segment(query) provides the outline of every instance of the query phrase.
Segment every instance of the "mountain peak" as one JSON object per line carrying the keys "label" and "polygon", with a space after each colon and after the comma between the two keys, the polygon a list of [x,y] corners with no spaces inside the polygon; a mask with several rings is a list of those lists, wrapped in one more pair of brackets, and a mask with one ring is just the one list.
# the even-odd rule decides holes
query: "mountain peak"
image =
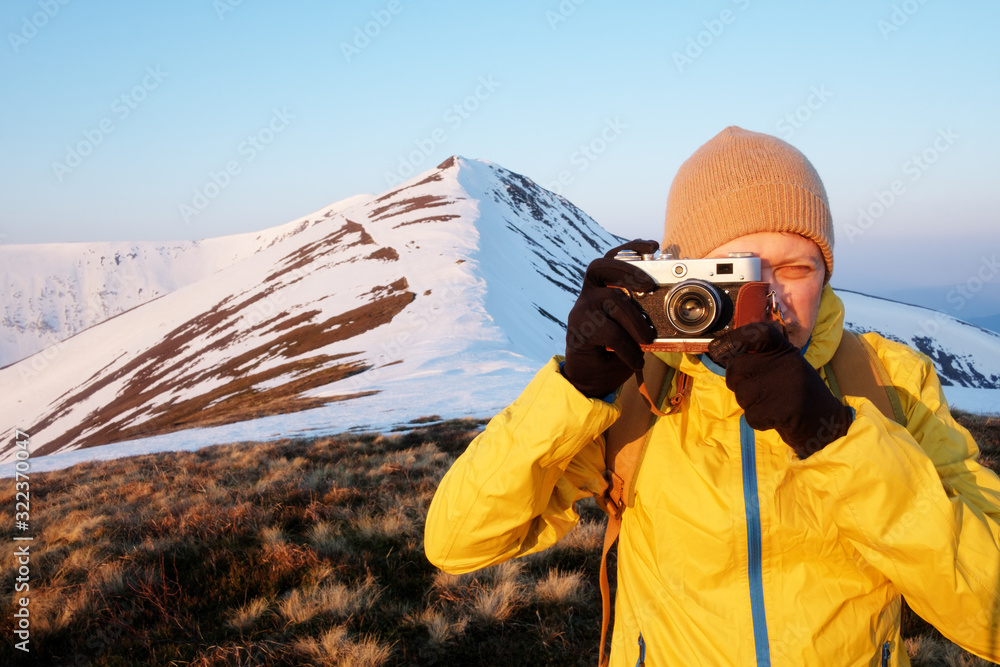
{"label": "mountain peak", "polygon": [[456,155],[452,155],[440,163],[436,168],[439,170],[446,170],[454,167],[459,160],[465,160],[460,156]]}
{"label": "mountain peak", "polygon": [[[284,423],[280,429],[349,429],[360,415],[392,413],[402,422],[421,416],[428,407],[419,400],[400,401],[400,396],[432,396],[454,407],[456,387],[466,387],[462,408],[481,415],[483,406],[514,398],[524,375],[564,348],[564,318],[571,305],[589,259],[617,241],[584,213],[526,178],[487,162],[455,156],[383,193],[299,221],[294,234],[282,235],[221,269],[91,327],[43,352],[0,370],[0,386],[24,386],[16,414],[0,414],[0,434],[17,427],[30,433],[39,455],[139,438],[162,437],[186,429],[223,429],[251,423]],[[345,405],[354,422],[342,423]]]}
{"label": "mountain peak", "polygon": [[[513,400],[540,365],[565,348],[565,318],[573,304],[589,261],[621,241],[565,199],[541,188],[530,179],[489,162],[455,156],[379,195],[358,198],[292,223],[284,232],[260,231],[258,246],[219,269],[89,328],[29,358],[0,370],[0,386],[21,400],[0,405],[0,440],[12,444],[14,428],[30,433],[37,456],[128,441],[119,447],[163,447],[395,427],[429,415],[489,417]],[[908,314],[851,303],[854,328],[869,328],[916,345],[934,359],[944,384],[1000,390],[999,343],[970,338],[972,329],[940,323],[958,344],[911,338],[916,326]]]}

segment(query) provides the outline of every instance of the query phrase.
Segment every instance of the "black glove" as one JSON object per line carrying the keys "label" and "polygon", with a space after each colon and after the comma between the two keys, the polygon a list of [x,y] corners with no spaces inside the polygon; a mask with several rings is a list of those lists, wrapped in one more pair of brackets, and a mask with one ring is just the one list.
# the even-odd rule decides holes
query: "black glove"
{"label": "black glove", "polygon": [[637,291],[650,291],[656,288],[656,282],[642,270],[627,262],[612,259],[619,251],[629,249],[642,254],[654,253],[658,246],[656,241],[634,240],[607,252],[604,257],[592,261],[588,267],[581,292],[569,315],[567,323],[567,342],[563,374],[580,392],[589,397],[604,397],[619,387],[637,370],[643,367],[643,353],[638,343],[652,343],[655,337],[655,327],[635,301],[622,290],[607,286],[614,283]]}
{"label": "black glove", "polygon": [[726,370],[726,384],[734,393],[738,404],[743,408],[748,425],[757,430],[776,429],[783,441],[793,448],[800,459],[804,459],[846,433],[852,420],[852,411],[835,398],[816,370],[807,363],[799,350],[789,342],[775,326],[763,322],[741,326],[709,344],[708,355]]}

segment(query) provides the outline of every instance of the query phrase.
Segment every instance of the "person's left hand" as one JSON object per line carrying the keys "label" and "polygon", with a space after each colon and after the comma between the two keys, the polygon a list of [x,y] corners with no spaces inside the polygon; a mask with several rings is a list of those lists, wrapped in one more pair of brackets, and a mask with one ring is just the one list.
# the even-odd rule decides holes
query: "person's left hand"
{"label": "person's left hand", "polygon": [[793,448],[800,459],[804,459],[846,434],[853,417],[852,410],[835,398],[816,370],[807,363],[799,349],[792,345],[774,325],[762,322],[742,326],[716,339],[709,345],[708,354],[718,364],[726,369],[726,385],[734,392],[737,402],[744,411],[748,425],[757,430],[776,429],[783,441]]}

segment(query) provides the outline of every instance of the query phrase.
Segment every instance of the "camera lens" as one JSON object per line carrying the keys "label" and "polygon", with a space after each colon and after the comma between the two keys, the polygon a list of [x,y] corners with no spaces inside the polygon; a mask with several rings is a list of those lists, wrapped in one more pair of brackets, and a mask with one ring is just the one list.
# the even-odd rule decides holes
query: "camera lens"
{"label": "camera lens", "polygon": [[695,325],[704,320],[706,309],[706,304],[699,296],[688,294],[677,304],[676,314],[679,320],[691,325]]}
{"label": "camera lens", "polygon": [[666,295],[664,305],[666,315],[672,326],[684,335],[695,336],[709,331],[717,322],[722,310],[722,297],[717,288],[711,283],[699,280],[689,280],[678,284]]}

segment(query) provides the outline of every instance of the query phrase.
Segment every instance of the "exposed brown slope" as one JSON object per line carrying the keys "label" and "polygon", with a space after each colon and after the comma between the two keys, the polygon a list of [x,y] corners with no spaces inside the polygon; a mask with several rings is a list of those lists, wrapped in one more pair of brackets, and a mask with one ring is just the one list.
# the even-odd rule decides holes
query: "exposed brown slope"
{"label": "exposed brown slope", "polygon": [[[333,232],[284,256],[258,286],[228,297],[167,333],[159,342],[113,370],[107,366],[76,388],[65,393],[48,413],[32,426],[32,433],[45,430],[103,389],[120,386],[114,399],[96,409],[38,449],[39,456],[56,452],[68,446],[89,447],[194,427],[211,426],[308,409],[348,397],[306,398],[303,393],[367,370],[369,366],[354,357],[361,353],[331,355],[313,353],[330,344],[349,339],[389,322],[415,298],[404,277],[368,296],[371,302],[317,322],[321,310],[296,308],[259,322],[258,303],[304,278],[318,259],[337,253],[348,261],[363,259],[343,251],[356,246],[378,246],[361,224],[348,220]],[[206,354],[225,350],[251,337],[261,342],[208,369],[201,362]],[[389,263],[399,259],[393,248],[378,248],[362,258]],[[182,390],[197,390],[199,386],[212,387],[193,397],[178,401],[170,397]],[[326,257],[327,266],[339,263],[336,257]],[[287,363],[272,365],[279,358],[288,359]]]}

